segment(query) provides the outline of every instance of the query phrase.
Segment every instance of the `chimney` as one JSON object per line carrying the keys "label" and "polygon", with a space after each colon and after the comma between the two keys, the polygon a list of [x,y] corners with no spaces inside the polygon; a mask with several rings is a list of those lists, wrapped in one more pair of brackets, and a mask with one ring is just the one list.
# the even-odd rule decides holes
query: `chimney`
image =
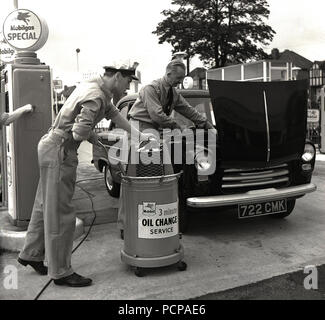
{"label": "chimney", "polygon": [[138,67],[139,63],[138,62],[134,62],[132,66],[133,69],[136,69]]}
{"label": "chimney", "polygon": [[272,49],[271,54],[272,59],[275,60],[279,60],[280,56],[280,53],[278,49],[277,48],[273,48],[275,49]]}

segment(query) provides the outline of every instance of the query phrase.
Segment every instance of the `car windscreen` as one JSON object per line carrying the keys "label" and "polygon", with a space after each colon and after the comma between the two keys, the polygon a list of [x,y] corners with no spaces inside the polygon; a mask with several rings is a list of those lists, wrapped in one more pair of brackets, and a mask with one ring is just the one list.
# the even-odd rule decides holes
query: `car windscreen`
{"label": "car windscreen", "polygon": [[[203,97],[184,97],[191,106],[193,107],[205,117],[214,125],[215,125],[215,120],[211,102],[209,97],[205,96]],[[178,123],[182,125],[190,126],[194,126],[194,123],[190,120],[186,118],[178,112],[174,111],[174,116]]]}

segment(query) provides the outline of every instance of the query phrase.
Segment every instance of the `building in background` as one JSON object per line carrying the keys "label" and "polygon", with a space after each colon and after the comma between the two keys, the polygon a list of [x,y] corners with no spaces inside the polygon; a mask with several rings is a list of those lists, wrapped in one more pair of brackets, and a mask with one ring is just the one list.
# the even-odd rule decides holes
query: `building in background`
{"label": "building in background", "polygon": [[312,106],[318,107],[318,101],[320,96],[320,92],[321,88],[325,85],[325,61],[315,61],[312,65],[309,71],[310,87],[310,97],[312,102]]}
{"label": "building in background", "polygon": [[202,67],[200,67],[193,69],[189,74],[189,76],[193,78],[193,89],[200,89],[207,90],[207,80],[206,82],[207,76],[207,69]]}
{"label": "building in background", "polygon": [[280,60],[288,62],[291,62],[293,66],[293,79],[297,80],[304,79],[309,79],[309,71],[312,66],[313,63],[309,60],[293,51],[287,50],[283,50],[285,51],[281,52],[280,53],[278,49],[273,49],[271,55],[272,59],[275,60]]}
{"label": "building in background", "polygon": [[221,68],[212,69],[208,70],[207,75],[208,80],[209,79],[231,81],[284,81],[292,80],[309,79],[309,71],[312,65],[312,62],[298,54],[292,51],[288,50],[281,52],[275,48],[272,52],[268,59],[246,63],[226,66]]}
{"label": "building in background", "polygon": [[309,71],[310,98],[310,114],[307,129],[308,127],[308,135],[311,140],[320,145],[321,133],[321,125],[322,117],[325,117],[325,112],[324,107],[322,110],[322,103],[321,99],[324,99],[325,73],[325,61],[315,61],[312,65]]}
{"label": "building in background", "polygon": [[193,78],[193,89],[200,89],[207,90],[207,71],[209,74],[209,78],[213,79],[233,81],[272,81],[308,79],[309,77],[309,71],[312,65],[312,62],[298,54],[289,50],[285,50],[281,52],[277,49],[273,49],[269,59],[265,60],[247,63],[243,64],[231,65],[222,68],[212,69],[208,71],[206,68],[200,67],[193,69],[188,75]]}

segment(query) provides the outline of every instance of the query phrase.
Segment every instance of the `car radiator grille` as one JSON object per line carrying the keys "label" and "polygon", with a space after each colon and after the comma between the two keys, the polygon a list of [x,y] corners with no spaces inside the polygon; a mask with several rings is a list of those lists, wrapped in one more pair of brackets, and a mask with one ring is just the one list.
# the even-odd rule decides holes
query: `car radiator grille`
{"label": "car radiator grille", "polygon": [[245,191],[260,189],[276,187],[287,186],[290,182],[290,176],[289,167],[287,163],[282,165],[265,168],[247,169],[228,169],[224,170],[224,174],[222,180],[222,189],[224,193],[244,192]]}

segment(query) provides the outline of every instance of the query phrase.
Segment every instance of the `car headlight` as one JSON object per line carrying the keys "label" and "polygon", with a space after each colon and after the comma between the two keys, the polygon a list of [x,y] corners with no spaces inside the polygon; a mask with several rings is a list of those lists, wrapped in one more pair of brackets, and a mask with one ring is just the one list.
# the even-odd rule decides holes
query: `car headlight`
{"label": "car headlight", "polygon": [[208,159],[198,159],[196,163],[197,167],[197,169],[201,172],[208,171],[210,169],[211,165],[211,163],[209,163]]}
{"label": "car headlight", "polygon": [[305,144],[305,147],[304,152],[302,156],[302,158],[305,162],[309,162],[314,158],[316,153],[315,150],[314,146],[310,144],[306,143],[308,144]]}
{"label": "car headlight", "polygon": [[210,172],[209,174],[212,164],[212,159],[210,153],[206,150],[202,150],[196,154],[195,159],[195,165],[198,171],[198,175],[202,175],[211,174]]}

